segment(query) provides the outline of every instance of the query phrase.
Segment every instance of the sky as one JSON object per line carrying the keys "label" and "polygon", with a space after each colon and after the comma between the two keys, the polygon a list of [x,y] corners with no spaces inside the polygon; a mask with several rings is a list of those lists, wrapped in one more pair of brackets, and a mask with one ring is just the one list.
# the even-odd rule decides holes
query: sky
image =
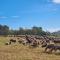
{"label": "sky", "polygon": [[18,29],[20,27],[26,28],[30,28],[34,26],[40,27],[44,28],[42,29],[46,31],[52,32],[60,30],[60,0],[0,0],[0,24],[4,25],[8,25],[11,29]]}

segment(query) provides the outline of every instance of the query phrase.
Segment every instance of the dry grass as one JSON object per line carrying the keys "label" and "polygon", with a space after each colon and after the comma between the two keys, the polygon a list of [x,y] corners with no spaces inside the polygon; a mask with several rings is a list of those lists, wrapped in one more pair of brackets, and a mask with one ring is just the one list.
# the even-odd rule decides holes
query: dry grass
{"label": "dry grass", "polygon": [[29,46],[24,46],[21,44],[17,44],[19,43],[10,45],[4,45],[4,43],[8,41],[9,38],[7,37],[0,37],[0,60],[60,60],[60,55],[51,54],[43,53],[44,49],[38,47],[36,48],[29,48]]}

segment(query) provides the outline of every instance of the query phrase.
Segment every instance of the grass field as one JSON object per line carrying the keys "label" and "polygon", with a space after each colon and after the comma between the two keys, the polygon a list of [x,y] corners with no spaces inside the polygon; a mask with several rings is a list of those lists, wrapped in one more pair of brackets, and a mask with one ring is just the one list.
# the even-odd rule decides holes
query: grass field
{"label": "grass field", "polygon": [[35,48],[29,48],[29,46],[25,46],[21,44],[15,43],[17,44],[5,45],[5,41],[6,42],[10,39],[7,37],[0,37],[0,60],[60,60],[60,55],[54,53],[52,54],[43,53],[44,49],[44,48],[39,47]]}

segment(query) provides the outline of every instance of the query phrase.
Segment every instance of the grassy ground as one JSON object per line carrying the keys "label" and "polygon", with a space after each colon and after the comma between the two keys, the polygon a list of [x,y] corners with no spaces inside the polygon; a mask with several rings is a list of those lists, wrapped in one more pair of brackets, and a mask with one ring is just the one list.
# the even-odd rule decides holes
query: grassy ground
{"label": "grassy ground", "polygon": [[54,54],[51,54],[43,53],[44,49],[40,47],[34,48],[29,48],[29,46],[24,46],[21,44],[15,43],[17,44],[8,45],[4,45],[5,43],[6,42],[10,39],[7,37],[0,37],[0,60],[60,60],[60,55],[57,55],[53,53]]}

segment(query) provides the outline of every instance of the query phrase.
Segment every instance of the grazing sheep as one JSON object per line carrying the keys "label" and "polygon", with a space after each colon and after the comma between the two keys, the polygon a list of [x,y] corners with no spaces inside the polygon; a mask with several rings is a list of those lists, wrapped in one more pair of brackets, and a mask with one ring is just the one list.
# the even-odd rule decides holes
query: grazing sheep
{"label": "grazing sheep", "polygon": [[6,42],[5,45],[10,45],[12,43],[10,42]]}
{"label": "grazing sheep", "polygon": [[33,40],[32,44],[31,45],[31,46],[36,47],[38,46],[38,44],[36,40]]}
{"label": "grazing sheep", "polygon": [[21,44],[22,42],[22,40],[17,41]]}
{"label": "grazing sheep", "polygon": [[23,45],[27,45],[28,43],[29,42],[25,39],[22,39],[22,43]]}
{"label": "grazing sheep", "polygon": [[26,40],[22,42],[23,45],[27,45],[28,43]]}
{"label": "grazing sheep", "polygon": [[10,42],[12,42],[16,43],[16,40],[12,39],[10,39]]}
{"label": "grazing sheep", "polygon": [[32,43],[32,38],[29,36],[27,35],[25,36],[28,43]]}
{"label": "grazing sheep", "polygon": [[9,45],[9,42],[6,42],[5,45]]}
{"label": "grazing sheep", "polygon": [[46,53],[49,48],[49,52],[52,53],[53,49],[56,53],[57,50],[60,50],[60,46],[53,44],[49,44],[49,45],[46,43],[45,43],[41,46],[44,47],[45,47],[45,51]]}
{"label": "grazing sheep", "polygon": [[53,41],[56,45],[56,43],[60,43],[60,40],[55,40]]}
{"label": "grazing sheep", "polygon": [[42,47],[46,47],[45,50],[46,53],[48,49],[49,49],[51,53],[54,48],[55,50],[54,44],[48,44],[50,45],[44,44],[46,45],[42,45]]}
{"label": "grazing sheep", "polygon": [[21,38],[16,38],[19,40]]}
{"label": "grazing sheep", "polygon": [[11,43],[12,42],[9,42],[9,46]]}

